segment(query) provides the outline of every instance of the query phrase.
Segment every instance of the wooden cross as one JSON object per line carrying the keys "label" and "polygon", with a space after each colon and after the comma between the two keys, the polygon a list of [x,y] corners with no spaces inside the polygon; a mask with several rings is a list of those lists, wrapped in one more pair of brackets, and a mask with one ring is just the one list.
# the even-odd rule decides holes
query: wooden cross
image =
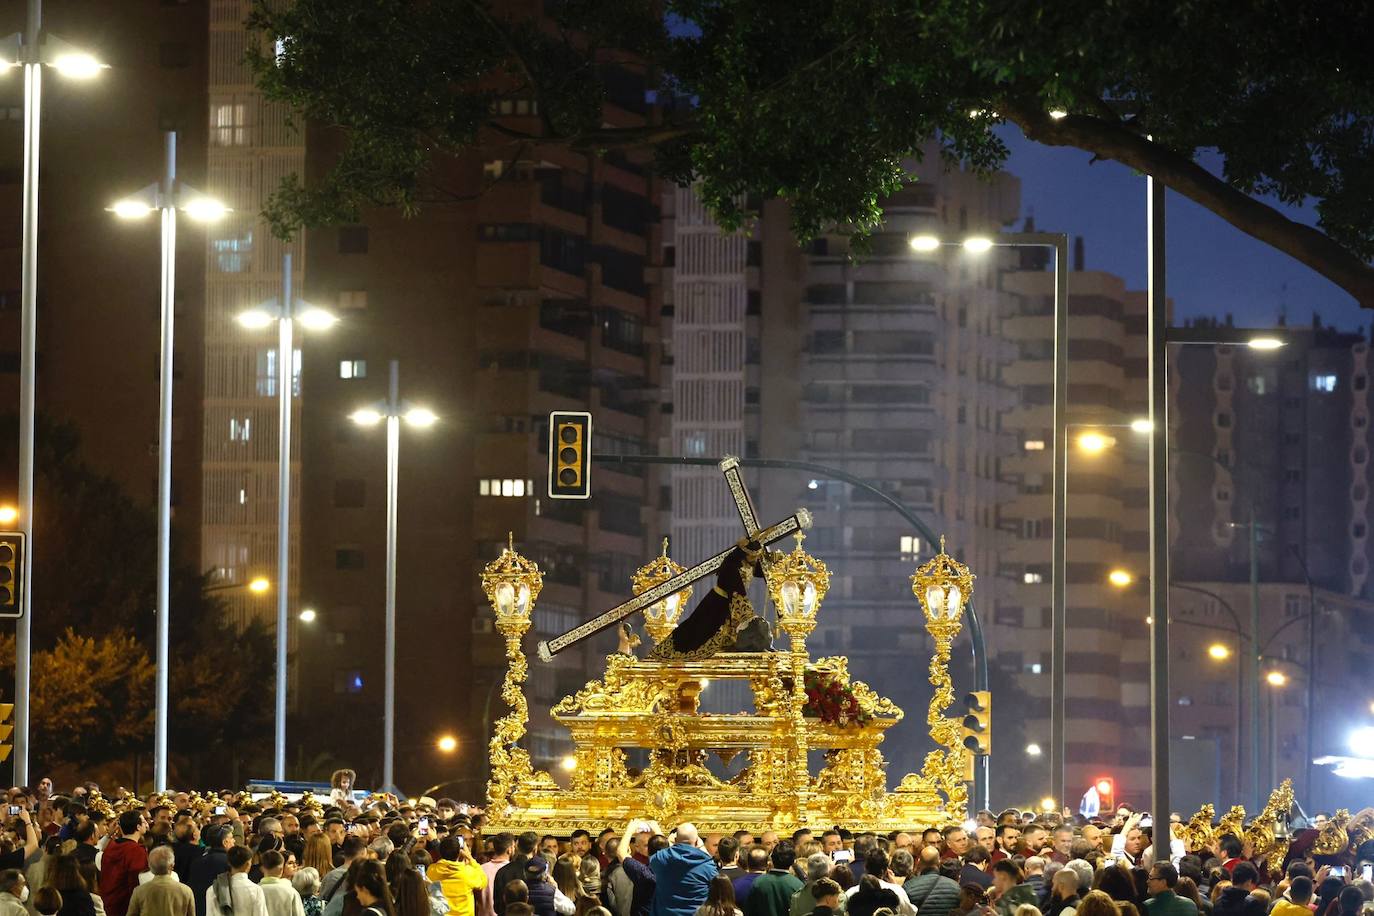
{"label": "wooden cross", "polygon": [[[714,556],[664,581],[633,598],[553,639],[539,642],[537,648],[538,657],[547,663],[559,652],[610,627],[636,612],[640,612],[691,584],[716,572],[734,549],[732,545]],[[808,529],[812,522],[810,512],[804,508],[798,509],[796,513],[766,528],[759,527],[755,510],[740,471],[738,458],[728,456],[719,463],[743,524],[747,536],[765,546],[783,539],[796,532]]]}

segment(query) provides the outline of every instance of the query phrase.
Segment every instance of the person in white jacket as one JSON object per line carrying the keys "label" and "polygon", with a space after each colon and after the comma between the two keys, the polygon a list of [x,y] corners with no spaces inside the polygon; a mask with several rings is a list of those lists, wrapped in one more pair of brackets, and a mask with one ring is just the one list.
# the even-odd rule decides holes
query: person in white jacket
{"label": "person in white jacket", "polygon": [[233,846],[227,852],[229,872],[216,878],[206,892],[206,916],[230,916],[220,905],[220,899],[225,897],[233,916],[269,916],[263,890],[249,879],[248,874],[252,864],[253,852],[245,846]]}

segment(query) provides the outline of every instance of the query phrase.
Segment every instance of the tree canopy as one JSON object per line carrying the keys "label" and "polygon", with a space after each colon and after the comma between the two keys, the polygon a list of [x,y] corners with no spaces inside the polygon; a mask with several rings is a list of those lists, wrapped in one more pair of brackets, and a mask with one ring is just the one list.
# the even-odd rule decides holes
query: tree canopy
{"label": "tree canopy", "polygon": [[[1299,260],[1374,308],[1374,56],[1368,52],[1374,6],[1360,2],[1177,2],[1173,0],[1070,0],[1056,4],[951,0],[549,0],[552,24],[510,17],[498,0],[309,0],[270,5],[260,0],[250,23],[266,39],[252,59],[260,88],[313,123],[341,129],[344,147],[332,171],[311,187],[291,178],[267,208],[275,231],[288,236],[302,226],[356,219],[366,206],[416,207],[444,196],[432,181],[435,160],[497,141],[561,144],[592,152],[628,147],[652,148],[660,172],[681,183],[696,177],[706,202],[728,227],[745,219],[740,202],[753,196],[786,198],[800,239],[837,228],[862,235],[882,220],[881,200],[908,179],[901,162],[935,141],[944,155],[982,172],[997,169],[1008,153],[992,128],[1012,121],[1034,142],[1078,148],[1155,176],[1240,229]],[[617,60],[647,61],[658,100],[683,100],[654,111],[645,125],[603,125],[601,68]],[[501,98],[537,100],[537,119],[495,115]],[[1316,228],[1291,220],[1274,202],[1314,204]],[[1208,153],[1220,154],[1219,175],[1200,164]]]}

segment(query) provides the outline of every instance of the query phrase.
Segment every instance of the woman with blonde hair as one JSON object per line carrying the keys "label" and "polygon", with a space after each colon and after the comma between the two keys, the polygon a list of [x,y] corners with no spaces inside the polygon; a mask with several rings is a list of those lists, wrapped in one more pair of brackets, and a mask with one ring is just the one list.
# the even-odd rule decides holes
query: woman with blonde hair
{"label": "woman with blonde hair", "polygon": [[1076,910],[1077,916],[1120,916],[1120,912],[1115,901],[1106,893],[1100,890],[1093,890],[1088,893],[1077,906]]}
{"label": "woman with blonde hair", "polygon": [[312,836],[307,840],[303,856],[302,867],[314,868],[321,877],[333,870],[333,855],[332,846],[326,834],[320,833]]}

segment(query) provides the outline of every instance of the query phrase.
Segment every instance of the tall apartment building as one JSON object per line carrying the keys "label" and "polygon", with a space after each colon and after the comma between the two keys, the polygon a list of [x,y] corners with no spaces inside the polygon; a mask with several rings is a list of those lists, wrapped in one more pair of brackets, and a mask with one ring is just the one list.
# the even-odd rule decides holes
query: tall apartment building
{"label": "tall apartment building", "polygon": [[[205,256],[204,362],[201,563],[223,585],[239,587],[258,575],[271,579],[275,586],[267,596],[232,587],[220,593],[238,625],[259,618],[275,628],[277,563],[278,473],[278,386],[283,383],[285,361],[277,351],[276,329],[251,331],[239,326],[235,317],[252,307],[281,301],[283,256],[291,252],[297,291],[309,273],[301,241],[285,244],[271,235],[260,215],[268,197],[286,176],[304,170],[306,150],[304,133],[288,124],[288,109],[265,100],[255,87],[245,59],[251,37],[242,25],[251,8],[251,0],[215,0],[210,6],[208,37],[208,109],[201,119],[208,127],[207,187],[225,200],[234,211],[210,229]],[[293,446],[290,600],[293,611],[299,605],[300,483],[299,439]],[[302,402],[310,398],[299,387],[301,347],[309,348],[314,341],[297,335],[296,353],[290,354],[294,422],[298,430]],[[294,650],[294,633],[287,636]]]}
{"label": "tall apartment building", "polygon": [[[998,479],[998,458],[1010,445],[997,420],[1011,402],[999,372],[1013,348],[999,333],[1005,295],[998,291],[996,261],[912,253],[908,239],[930,231],[953,240],[972,232],[993,232],[1016,217],[1020,187],[1005,174],[989,183],[958,171],[942,172],[932,157],[919,182],[886,202],[887,222],[873,239],[873,253],[853,260],[843,236],[827,236],[802,250],[790,232],[786,205],[769,201],[750,231],[723,237],[688,189],[672,191],[664,240],[672,246],[672,432],[665,441],[677,455],[798,459],[830,466],[875,482],[919,512],[980,575],[977,598],[985,616],[998,602],[1002,586],[994,572],[1002,534],[996,506],[1010,489]],[[923,708],[930,689],[909,658],[928,649],[919,607],[908,580],[918,561],[934,551],[901,518],[863,492],[816,474],[768,469],[747,475],[763,513],[771,518],[808,506],[817,519],[805,547],[831,566],[831,589],[810,646],[816,654],[847,653],[856,673],[909,709]],[[717,471],[674,468],[671,517],[675,558],[692,563],[739,538],[739,519]],[[918,730],[893,732],[884,747],[898,767],[919,768],[927,737]],[[708,703],[739,706],[740,697],[707,696]]]}
{"label": "tall apartment building", "polygon": [[[133,500],[152,509],[157,493],[160,238],[156,219],[123,224],[104,208],[158,179],[164,170],[163,130],[178,131],[178,173],[188,182],[204,188],[206,12],[204,5],[130,0],[112,17],[108,5],[84,0],[51,0],[44,4],[43,26],[110,65],[92,80],[72,81],[48,69],[43,77],[39,233],[37,410],[44,419],[71,424],[81,438],[80,459],[114,479]],[[201,357],[200,345],[204,283],[202,227],[185,221],[177,244],[176,336],[172,443],[174,521],[178,545],[187,561],[198,557]],[[0,82],[0,413],[17,412],[20,349],[21,195],[23,133],[23,75],[12,69]],[[14,502],[17,441],[0,445],[0,502]],[[25,29],[25,4],[8,4],[0,16],[0,35]],[[42,551],[43,527],[40,507],[35,548]],[[34,594],[35,608],[41,612],[42,595]]]}
{"label": "tall apartment building", "polygon": [[[1277,690],[1261,681],[1261,785],[1291,774],[1304,805],[1325,808],[1341,803],[1344,781],[1319,775],[1307,787],[1305,759],[1344,752],[1347,731],[1369,707],[1358,658],[1367,658],[1374,609],[1367,508],[1370,485],[1370,344],[1362,333],[1341,333],[1316,321],[1311,327],[1289,329],[1289,344],[1276,352],[1239,347],[1182,347],[1174,354],[1172,383],[1176,407],[1171,501],[1175,595],[1188,638],[1175,644],[1177,717],[1187,723],[1194,740],[1214,742],[1224,775],[1240,760],[1244,782],[1222,778],[1222,790],[1242,796],[1252,770],[1249,733],[1251,664],[1237,673],[1237,656],[1216,660],[1205,651],[1213,641],[1234,648],[1235,628],[1251,633],[1249,580],[1252,546],[1259,580],[1261,671],[1280,670],[1289,682]],[[1317,669],[1311,748],[1306,741],[1308,670]],[[1240,731],[1233,720],[1237,674],[1242,674]],[[1279,698],[1274,732],[1267,725],[1274,698]]]}
{"label": "tall apartment building", "polygon": [[[512,147],[495,146],[443,166],[442,182],[470,201],[427,209],[412,220],[393,212],[368,212],[361,224],[309,233],[307,299],[337,306],[344,319],[328,334],[306,343],[302,384],[309,397],[302,415],[302,597],[319,615],[300,640],[300,680],[306,742],[357,765],[362,780],[377,778],[383,662],[385,447],[381,432],[353,426],[347,414],[386,395],[388,361],[399,357],[401,395],[438,413],[440,422],[428,430],[401,430],[399,487],[397,778],[402,786],[434,771],[465,775],[452,793],[479,798],[491,723],[505,711],[498,696],[506,659],[477,575],[513,536],[517,549],[540,564],[545,579],[527,648],[629,597],[632,572],[657,554],[661,533],[649,517],[658,497],[655,472],[639,466],[594,466],[591,501],[551,501],[545,497],[547,414],[556,409],[592,410],[597,452],[650,452],[658,421],[658,290],[645,279],[658,260],[657,182],[640,163],[621,157],[593,158],[549,147],[512,159]],[[530,659],[528,746],[537,766],[556,767],[571,745],[548,716],[549,707],[584,684],[616,644],[611,632],[545,663]],[[602,71],[611,97],[604,117],[614,124],[640,124],[647,112],[643,78],[628,68],[609,65]],[[534,126],[530,100],[507,99],[498,111],[524,130]],[[310,169],[328,162],[328,136],[308,137]],[[433,744],[445,732],[458,736],[460,751],[443,759]],[[339,729],[340,721],[377,725]]]}
{"label": "tall apartment building", "polygon": [[[1069,339],[1066,609],[1066,794],[1070,805],[1100,776],[1113,776],[1118,798],[1143,803],[1149,796],[1148,596],[1140,587],[1117,589],[1107,578],[1113,569],[1128,571],[1139,583],[1148,567],[1147,442],[1127,425],[1147,412],[1145,298],[1112,274],[1082,270],[1081,262],[1068,278]],[[989,614],[989,641],[998,646],[997,661],[1025,695],[1021,743],[993,741],[994,792],[1001,774],[1040,774],[1039,792],[1050,788],[1045,756],[1027,757],[1028,744],[1049,749],[1053,415],[1052,363],[1054,277],[1040,257],[1028,256],[1017,269],[1003,275],[1003,288],[1013,297],[1002,328],[1017,350],[1002,375],[1017,394],[1017,405],[1001,419],[1015,446],[1002,462],[1003,474],[1016,490],[1001,512],[1012,536],[998,566],[1012,593]],[[1109,446],[1094,453],[1076,446],[1079,434],[1092,430]]]}

